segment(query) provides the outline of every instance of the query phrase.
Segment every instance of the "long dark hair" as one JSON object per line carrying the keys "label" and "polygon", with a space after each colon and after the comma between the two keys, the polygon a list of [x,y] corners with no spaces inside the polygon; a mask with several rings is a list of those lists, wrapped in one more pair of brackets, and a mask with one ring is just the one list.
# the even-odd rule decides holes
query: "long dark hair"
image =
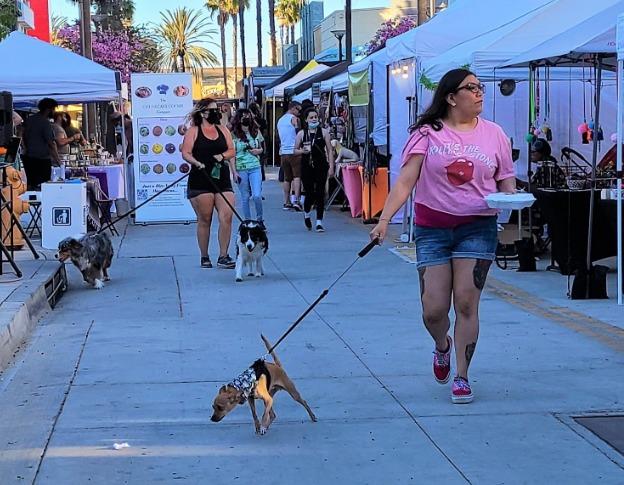
{"label": "long dark hair", "polygon": [[449,105],[446,99],[447,95],[456,93],[458,88],[464,79],[474,73],[466,69],[461,68],[449,71],[442,77],[437,87],[431,104],[425,112],[419,116],[416,122],[410,126],[409,131],[412,132],[426,125],[431,126],[435,131],[439,131],[443,128],[441,120],[448,116]]}
{"label": "long dark hair", "polygon": [[189,116],[194,126],[201,126],[203,121],[202,112],[206,110],[209,105],[214,103],[216,104],[215,100],[211,98],[203,98],[195,104]]}
{"label": "long dark hair", "polygon": [[242,123],[241,123],[243,116],[249,114],[250,116],[249,134],[255,139],[258,135],[259,128],[252,115],[249,109],[239,109],[234,116],[231,121],[231,125],[232,131],[235,137],[241,140],[246,141],[247,137],[242,127]]}

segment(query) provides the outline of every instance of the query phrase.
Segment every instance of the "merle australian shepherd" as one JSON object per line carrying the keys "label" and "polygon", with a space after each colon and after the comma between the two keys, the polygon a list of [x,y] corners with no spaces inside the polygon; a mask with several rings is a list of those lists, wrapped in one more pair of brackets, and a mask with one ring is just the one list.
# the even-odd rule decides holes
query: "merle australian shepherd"
{"label": "merle australian shepherd", "polygon": [[237,255],[235,271],[237,283],[243,281],[243,272],[247,271],[248,276],[261,277],[264,273],[262,260],[264,255],[268,251],[269,245],[266,229],[256,221],[246,220],[240,224],[237,237]]}
{"label": "merle australian shepherd", "polygon": [[112,244],[109,238],[105,233],[100,234],[88,234],[78,239],[70,237],[63,240],[59,243],[57,254],[55,256],[59,261],[64,262],[69,259],[81,271],[84,281],[97,289],[101,289],[104,285],[103,281],[109,281],[108,268],[110,267],[113,257],[113,251]]}

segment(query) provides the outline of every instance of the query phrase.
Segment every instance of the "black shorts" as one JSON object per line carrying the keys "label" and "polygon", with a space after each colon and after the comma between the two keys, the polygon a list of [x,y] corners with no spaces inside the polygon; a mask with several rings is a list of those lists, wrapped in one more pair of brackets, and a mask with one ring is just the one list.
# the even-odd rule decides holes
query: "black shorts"
{"label": "black shorts", "polygon": [[[191,199],[203,194],[216,194],[219,193],[213,190],[195,189],[188,189],[187,187],[187,199]],[[221,190],[221,192],[225,193],[229,192],[233,192],[233,190],[231,186],[230,185],[229,189]]]}
{"label": "black shorts", "polygon": [[187,198],[189,199],[205,193],[214,194],[221,192],[233,192],[233,190],[229,168],[227,165],[223,165],[220,172],[220,179],[211,178],[207,173],[198,170],[191,172],[187,188]]}
{"label": "black shorts", "polygon": [[36,158],[25,155],[22,155],[22,160],[27,180],[27,185],[29,190],[40,190],[40,184],[51,181],[52,167],[52,163],[51,159],[44,159]]}

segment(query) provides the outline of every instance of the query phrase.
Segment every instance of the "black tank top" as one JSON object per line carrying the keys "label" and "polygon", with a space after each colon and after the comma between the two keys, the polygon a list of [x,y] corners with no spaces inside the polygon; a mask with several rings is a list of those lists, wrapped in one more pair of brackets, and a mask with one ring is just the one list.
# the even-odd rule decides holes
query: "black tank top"
{"label": "black tank top", "polygon": [[227,161],[217,162],[214,158],[215,155],[221,154],[226,152],[228,148],[226,139],[222,131],[219,126],[215,126],[219,136],[214,140],[207,138],[204,134],[201,126],[199,126],[197,137],[193,145],[192,154],[195,159],[205,165],[206,169],[203,171],[193,165],[189,176],[188,187],[194,190],[210,189],[212,186],[206,178],[211,172],[216,162],[221,164],[220,182],[229,183],[230,175]]}
{"label": "black tank top", "polygon": [[311,150],[310,154],[304,154],[302,157],[302,163],[314,166],[324,166],[328,164],[326,150],[326,145],[324,135],[322,130],[319,126],[315,134],[311,134],[308,129],[304,132],[303,143],[311,143]]}

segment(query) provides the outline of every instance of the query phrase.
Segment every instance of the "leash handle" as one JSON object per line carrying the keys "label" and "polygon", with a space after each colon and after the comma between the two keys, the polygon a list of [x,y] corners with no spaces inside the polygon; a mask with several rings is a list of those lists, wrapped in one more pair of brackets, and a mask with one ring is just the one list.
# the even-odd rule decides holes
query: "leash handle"
{"label": "leash handle", "polygon": [[377,237],[374,239],[365,247],[358,253],[358,257],[362,258],[366,256],[375,246],[379,245],[379,238]]}

